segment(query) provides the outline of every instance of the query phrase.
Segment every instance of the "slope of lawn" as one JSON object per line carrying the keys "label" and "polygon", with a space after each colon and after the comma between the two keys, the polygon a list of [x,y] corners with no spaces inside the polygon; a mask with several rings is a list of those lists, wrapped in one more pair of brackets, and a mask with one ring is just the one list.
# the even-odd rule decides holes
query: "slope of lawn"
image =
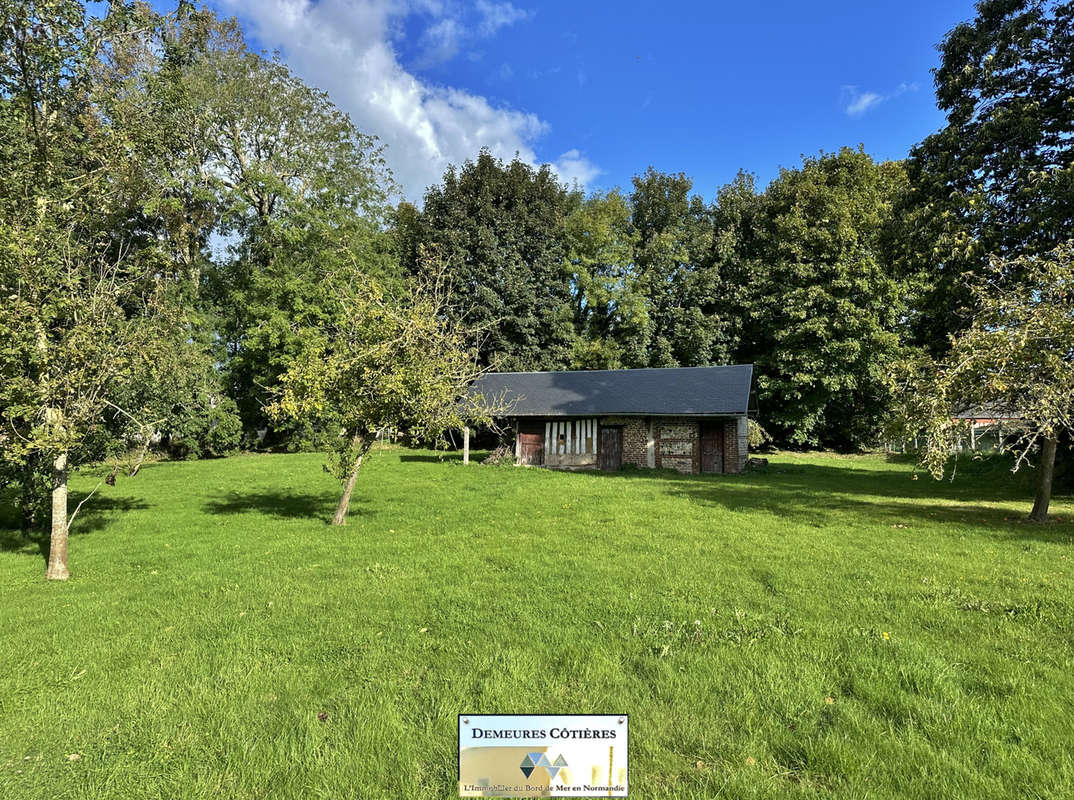
{"label": "slope of lawn", "polygon": [[[1000,472],[960,475],[954,483],[911,479],[909,467],[876,457],[778,456],[767,473],[700,478],[635,472],[610,475],[462,465],[430,453],[393,450],[376,454],[362,472],[347,528],[329,527],[338,489],[315,455],[271,455],[151,466],[87,504],[71,537],[71,582],[47,585],[38,547],[0,530],[0,798],[439,798],[456,796],[456,713],[630,713],[631,797],[1045,798],[1074,797],[1074,527],[1072,498],[1057,498],[1049,526],[1024,524],[1030,496]],[[96,480],[83,475],[74,488],[85,492]]]}

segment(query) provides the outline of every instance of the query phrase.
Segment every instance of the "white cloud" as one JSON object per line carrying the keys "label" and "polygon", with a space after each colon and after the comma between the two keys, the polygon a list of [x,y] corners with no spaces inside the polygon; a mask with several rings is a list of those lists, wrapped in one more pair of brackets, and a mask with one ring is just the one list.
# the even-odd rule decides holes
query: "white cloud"
{"label": "white cloud", "polygon": [[444,18],[427,28],[421,38],[421,45],[424,51],[421,62],[425,67],[451,60],[460,50],[460,42],[464,32],[462,25],[458,20],[451,18]]}
{"label": "white cloud", "polygon": [[845,109],[847,114],[853,116],[858,116],[882,102],[882,96],[874,92],[866,92],[860,93],[856,90],[852,90],[852,98]]}
{"label": "white cloud", "polygon": [[482,35],[491,36],[500,29],[529,19],[533,16],[532,12],[518,8],[509,2],[490,2],[490,0],[477,0],[475,8],[481,18],[478,28]]}
{"label": "white cloud", "polygon": [[571,149],[561,155],[552,163],[552,167],[559,177],[569,186],[577,185],[582,188],[602,172],[593,163],[583,156],[579,150]]}
{"label": "white cloud", "polygon": [[861,91],[858,86],[849,85],[841,87],[841,93],[845,107],[845,113],[850,116],[860,116],[882,103],[918,89],[918,84],[903,82],[893,90],[883,94],[873,91]]}
{"label": "white cloud", "polygon": [[[305,81],[324,90],[363,132],[377,135],[386,146],[385,156],[407,200],[419,201],[428,185],[439,181],[449,163],[460,164],[486,147],[497,157],[509,159],[517,155],[528,163],[538,163],[534,144],[549,126],[534,114],[493,104],[484,97],[464,90],[428,84],[402,66],[392,45],[407,15],[416,11],[434,15],[433,31],[443,21],[456,19],[434,0],[215,0],[224,11],[238,15],[249,33],[267,50],[279,50],[287,64]],[[599,172],[578,150],[569,150],[552,165],[561,177],[585,183]],[[512,4],[478,1],[477,9],[492,31],[524,18]],[[439,43],[441,55],[459,47],[459,32],[446,25],[421,44]]]}

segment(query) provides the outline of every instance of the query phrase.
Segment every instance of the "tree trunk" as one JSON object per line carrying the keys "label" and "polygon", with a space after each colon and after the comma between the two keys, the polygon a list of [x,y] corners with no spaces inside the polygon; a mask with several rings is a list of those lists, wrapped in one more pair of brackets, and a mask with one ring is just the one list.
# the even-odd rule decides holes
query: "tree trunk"
{"label": "tree trunk", "polygon": [[1054,436],[1045,439],[1042,448],[1039,483],[1036,497],[1033,508],[1029,516],[1030,521],[1038,523],[1046,522],[1051,498],[1055,458],[1057,446],[1057,440]]}
{"label": "tree trunk", "polygon": [[357,435],[354,439],[357,456],[352,470],[346,484],[333,519],[333,525],[341,526],[346,524],[346,518],[351,498],[362,462],[369,445],[362,436]]}
{"label": "tree trunk", "polygon": [[67,561],[68,527],[67,508],[67,452],[58,454],[53,463],[52,476],[52,510],[50,546],[46,574],[48,580],[66,580],[69,576]]}

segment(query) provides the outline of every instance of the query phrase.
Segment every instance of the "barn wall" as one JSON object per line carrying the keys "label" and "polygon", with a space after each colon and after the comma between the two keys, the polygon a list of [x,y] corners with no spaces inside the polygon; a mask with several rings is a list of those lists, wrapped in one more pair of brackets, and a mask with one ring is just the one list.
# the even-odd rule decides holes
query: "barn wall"
{"label": "barn wall", "polygon": [[656,446],[655,463],[656,468],[673,469],[682,473],[700,473],[700,448],[699,441],[700,425],[696,419],[673,418],[660,418],[654,421],[654,430]]}
{"label": "barn wall", "polygon": [[[645,468],[650,467],[672,469],[684,474],[699,474],[701,465],[700,422],[693,418],[631,416],[606,416],[595,419],[599,425],[623,427],[623,463]],[[723,420],[724,470],[729,473],[741,472],[748,456],[747,424],[745,416]],[[597,456],[593,452],[573,453],[555,452],[557,448],[554,443],[544,451],[544,465],[549,466],[593,467],[597,465]],[[543,429],[545,421],[529,423]]]}
{"label": "barn wall", "polygon": [[544,462],[546,466],[573,467],[595,466],[597,462],[597,423],[595,417],[581,419],[548,421],[540,424],[545,433],[545,441]]}
{"label": "barn wall", "polygon": [[623,463],[643,467],[647,466],[647,455],[649,436],[648,418],[639,416],[609,416],[600,418],[600,426],[622,426],[623,430],[622,449],[623,447],[622,459]]}

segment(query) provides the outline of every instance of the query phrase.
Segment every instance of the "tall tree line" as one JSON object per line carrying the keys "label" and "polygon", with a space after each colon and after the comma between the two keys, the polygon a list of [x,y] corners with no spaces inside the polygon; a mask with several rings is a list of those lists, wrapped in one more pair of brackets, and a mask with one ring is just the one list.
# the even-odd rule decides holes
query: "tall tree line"
{"label": "tall tree line", "polygon": [[[688,366],[737,362],[754,362],[761,420],[779,442],[853,449],[876,444],[895,401],[887,377],[895,364],[918,353],[940,358],[974,317],[973,278],[992,274],[990,260],[1024,265],[1023,257],[1048,253],[1074,235],[1074,3],[1051,0],[980,0],[975,18],[952,29],[940,43],[940,63],[934,71],[938,107],[948,115],[944,127],[915,146],[904,161],[877,163],[859,148],[807,157],[760,190],[745,172],[705,201],[684,173],[662,173],[651,168],[635,176],[629,189],[584,195],[517,160],[506,164],[483,151],[428,190],[423,208],[396,208],[394,232],[403,272],[419,275],[430,252],[441,256],[457,280],[453,314],[504,322],[498,334],[476,342],[486,365],[512,370]],[[1025,277],[1014,266],[1002,273],[997,288],[1014,290]]]}
{"label": "tall tree line", "polygon": [[745,172],[705,199],[686,174],[641,170],[625,188],[587,195],[560,182],[551,169],[477,153],[427,190],[421,206],[389,202],[397,192],[377,142],[280,62],[249,50],[238,25],[184,1],[166,15],[141,2],[113,2],[96,17],[78,0],[0,0],[0,487],[33,526],[73,465],[153,448],[174,456],[222,455],[241,447],[303,448],[330,444],[354,422],[270,412],[307,349],[311,331],[336,328],[354,299],[430,281],[437,285],[437,314],[461,324],[484,367],[503,370],[602,369],[754,362],[761,423],[782,443],[852,449],[874,444],[894,401],[886,373],[909,354],[941,358],[975,313],[964,275],[988,275],[989,258],[1001,256],[1000,288],[1015,293],[1031,270],[1024,258],[1051,251],[1074,232],[1074,3],[1039,0],[982,0],[975,17],[944,37],[934,79],[946,124],[898,162],[877,163],[860,148],[809,156],[762,188]]}
{"label": "tall tree line", "polygon": [[403,271],[421,275],[425,260],[435,254],[454,278],[455,315],[497,322],[495,334],[476,343],[486,364],[501,370],[586,369],[691,366],[744,362],[756,363],[764,423],[785,442],[858,447],[875,439],[885,407],[884,368],[897,354],[904,330],[910,287],[895,271],[892,242],[896,206],[907,185],[905,168],[898,163],[877,163],[859,149],[807,158],[800,168],[786,169],[762,192],[745,173],[707,202],[695,192],[688,176],[648,170],[634,178],[629,193],[614,191],[585,196],[557,182],[547,168],[535,169],[517,160],[506,163],[485,152],[446,175],[443,183],[428,190],[422,210],[405,205],[397,209],[395,231]]}

